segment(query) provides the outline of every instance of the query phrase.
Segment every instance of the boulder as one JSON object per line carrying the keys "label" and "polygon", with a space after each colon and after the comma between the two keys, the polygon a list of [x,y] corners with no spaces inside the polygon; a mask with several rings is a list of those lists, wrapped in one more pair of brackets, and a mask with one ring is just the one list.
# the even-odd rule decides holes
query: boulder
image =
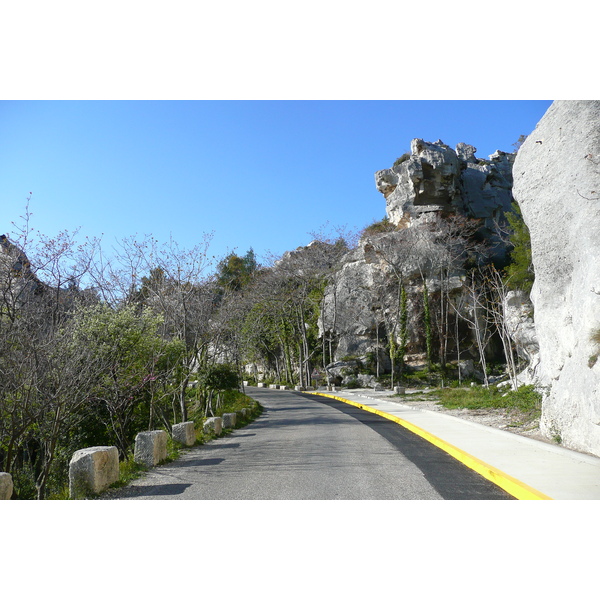
{"label": "boulder", "polygon": [[474,376],[475,370],[474,362],[471,358],[466,360],[462,360],[457,363],[458,368],[460,377],[464,379],[468,379]]}
{"label": "boulder", "polygon": [[119,459],[117,447],[111,446],[99,446],[79,450],[74,453],[69,464],[69,492],[71,498],[81,498],[91,494],[97,494],[103,491],[119,479]]}
{"label": "boulder", "polygon": [[530,297],[535,309],[534,320],[539,349],[538,384],[546,387],[540,429],[549,438],[559,439],[569,448],[600,456],[600,269],[600,101],[559,101],[553,103],[519,150],[514,166],[514,194],[530,232],[535,281]]}
{"label": "boulder", "polygon": [[11,498],[13,491],[13,485],[12,476],[8,473],[4,472],[0,472],[0,500],[8,500]]}
{"label": "boulder", "polygon": [[212,417],[207,419],[204,423],[203,429],[206,434],[213,432],[217,435],[220,435],[222,432],[222,417]]}
{"label": "boulder", "polygon": [[147,431],[138,433],[135,440],[135,445],[134,458],[135,462],[142,464],[148,467],[152,467],[158,464],[167,458],[167,433],[162,430],[156,430],[154,431]]}
{"label": "boulder", "polygon": [[186,446],[193,446],[196,440],[195,427],[193,422],[184,422],[172,426],[172,436],[174,440]]}

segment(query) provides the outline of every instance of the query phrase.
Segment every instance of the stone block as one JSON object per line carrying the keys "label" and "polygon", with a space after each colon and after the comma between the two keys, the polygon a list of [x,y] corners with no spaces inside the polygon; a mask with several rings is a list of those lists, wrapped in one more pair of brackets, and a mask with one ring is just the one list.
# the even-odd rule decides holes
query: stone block
{"label": "stone block", "polygon": [[204,432],[208,434],[213,431],[216,435],[220,435],[222,432],[222,417],[211,417],[206,420],[203,427]]}
{"label": "stone block", "polygon": [[147,431],[138,433],[135,440],[135,445],[134,458],[135,462],[151,467],[156,465],[167,458],[167,433],[162,430],[156,430],[154,431]]}
{"label": "stone block", "polygon": [[276,384],[270,384],[269,387],[269,389],[277,389],[278,387],[278,385]]}
{"label": "stone block", "polygon": [[232,429],[235,427],[236,423],[236,413],[224,413],[222,416],[222,423],[223,429]]}
{"label": "stone block", "polygon": [[261,382],[259,383],[257,383],[257,387],[262,388],[266,387],[265,386],[265,384]]}
{"label": "stone block", "polygon": [[0,472],[0,500],[8,500],[11,498],[13,490],[13,485],[12,476],[8,473],[4,472]]}
{"label": "stone block", "polygon": [[399,395],[405,395],[405,388],[400,386],[396,386],[395,388],[394,386],[394,392]]}
{"label": "stone block", "polygon": [[193,446],[196,440],[195,426],[193,422],[190,421],[173,425],[172,430],[173,441],[174,440],[186,446]]}
{"label": "stone block", "polygon": [[115,446],[97,446],[78,450],[73,455],[69,464],[69,493],[71,498],[81,498],[91,494],[97,494],[103,491],[119,479],[119,460],[118,451]]}

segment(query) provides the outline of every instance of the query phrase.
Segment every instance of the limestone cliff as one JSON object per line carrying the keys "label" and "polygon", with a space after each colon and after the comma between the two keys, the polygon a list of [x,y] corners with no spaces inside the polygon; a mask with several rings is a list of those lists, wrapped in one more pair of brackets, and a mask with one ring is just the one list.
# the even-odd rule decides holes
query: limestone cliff
{"label": "limestone cliff", "polygon": [[512,167],[515,155],[497,151],[486,160],[475,158],[476,147],[461,143],[453,150],[441,141],[431,143],[418,139],[412,139],[410,152],[399,158],[392,168],[379,171],[375,174],[376,188],[386,197],[386,211],[390,222],[401,227],[408,226],[421,215],[432,212],[455,213],[482,220],[486,236],[492,236],[495,230],[495,221],[501,220],[505,212],[511,209]]}
{"label": "limestone cliff", "polygon": [[[433,302],[442,301],[440,291],[443,286],[445,298],[462,295],[464,288],[464,252],[461,261],[441,255],[449,252],[446,242],[451,238],[457,239],[456,220],[463,218],[470,221],[469,228],[475,223],[477,236],[489,242],[488,252],[500,257],[504,255],[506,246],[497,235],[497,226],[512,207],[512,166],[515,155],[498,151],[484,161],[475,157],[476,148],[463,143],[452,149],[439,140],[435,144],[414,138],[411,143],[411,151],[399,158],[391,168],[379,171],[375,175],[376,188],[385,196],[388,220],[397,229],[391,232],[364,235],[356,249],[344,257],[335,281],[328,289],[320,327],[322,332],[335,336],[338,341],[336,361],[348,356],[364,356],[368,353],[379,354],[382,367],[389,367],[385,349],[388,335],[396,336],[398,312],[398,281],[401,276],[408,296],[408,358],[424,354],[423,309],[423,293],[425,284]],[[454,218],[455,230],[449,233],[450,223]]]}
{"label": "limestone cliff", "polygon": [[600,456],[600,345],[600,157],[600,101],[560,101],[553,103],[519,151],[514,166],[514,194],[530,232],[535,279],[531,296],[535,309],[535,327],[540,348],[539,382],[547,387],[542,412],[541,430],[546,436],[561,440],[565,446]]}

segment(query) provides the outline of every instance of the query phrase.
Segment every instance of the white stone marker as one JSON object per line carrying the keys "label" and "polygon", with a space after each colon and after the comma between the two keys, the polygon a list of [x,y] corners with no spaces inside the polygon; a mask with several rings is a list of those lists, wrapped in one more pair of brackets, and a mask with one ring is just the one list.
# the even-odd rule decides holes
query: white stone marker
{"label": "white stone marker", "polygon": [[174,440],[186,446],[193,446],[196,440],[195,427],[194,422],[190,421],[172,425],[172,435]]}
{"label": "white stone marker", "polygon": [[77,498],[84,497],[89,494],[97,494],[104,490],[119,479],[119,460],[118,451],[115,446],[97,446],[78,450],[73,455],[69,464],[69,493],[71,498]]}
{"label": "white stone marker", "polygon": [[223,429],[232,429],[235,427],[236,423],[236,413],[224,413],[222,416],[222,423]]}
{"label": "white stone marker", "polygon": [[167,433],[162,430],[157,430],[153,431],[147,431],[138,433],[135,440],[135,447],[134,458],[135,462],[145,465],[149,467],[153,467],[166,458],[167,454]]}
{"label": "white stone marker", "polygon": [[222,417],[211,417],[206,420],[203,428],[205,433],[209,434],[212,430],[216,435],[220,435],[222,432]]}
{"label": "white stone marker", "polygon": [[0,500],[8,500],[11,498],[13,490],[13,485],[12,476],[8,473],[4,472],[0,472]]}

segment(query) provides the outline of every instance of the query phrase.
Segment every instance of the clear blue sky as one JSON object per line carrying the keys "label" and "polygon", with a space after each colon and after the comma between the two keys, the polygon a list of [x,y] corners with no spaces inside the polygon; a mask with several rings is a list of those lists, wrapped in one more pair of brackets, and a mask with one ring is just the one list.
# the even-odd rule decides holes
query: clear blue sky
{"label": "clear blue sky", "polygon": [[104,235],[103,247],[108,251],[115,241],[134,234],[153,234],[159,241],[167,241],[171,234],[183,247],[193,247],[205,233],[215,232],[210,252],[219,258],[232,249],[242,253],[252,246],[260,258],[269,252],[279,254],[310,242],[310,233],[325,225],[361,228],[385,215],[385,200],[374,186],[374,172],[391,166],[396,158],[408,150],[411,139],[440,140],[453,147],[460,141],[475,145],[478,157],[485,158],[496,150],[511,151],[520,134],[529,134],[552,102],[544,101],[187,101],[0,101],[0,180],[1,232],[8,234],[23,211],[27,195],[31,192],[32,225],[47,235],[80,228],[80,237]]}

